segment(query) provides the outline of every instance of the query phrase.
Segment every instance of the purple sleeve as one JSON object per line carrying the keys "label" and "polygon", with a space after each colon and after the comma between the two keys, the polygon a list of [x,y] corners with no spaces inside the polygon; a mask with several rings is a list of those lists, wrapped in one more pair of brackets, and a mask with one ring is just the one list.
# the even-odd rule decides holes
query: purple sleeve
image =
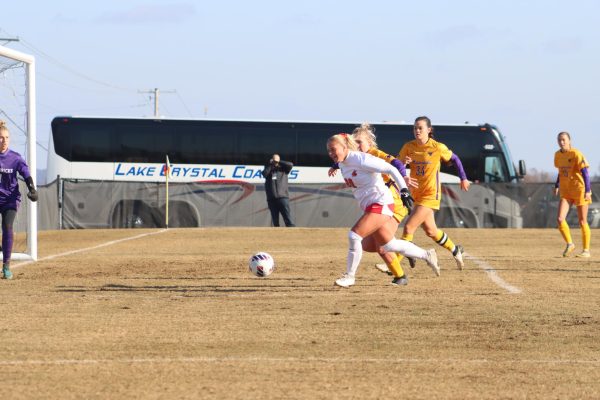
{"label": "purple sleeve", "polygon": [[467,180],[467,177],[463,167],[462,163],[457,155],[453,153],[451,158],[450,161],[454,163],[457,169],[458,173],[459,176],[461,180]]}
{"label": "purple sleeve", "polygon": [[555,184],[554,186],[556,190],[557,189],[559,188],[559,183],[560,175],[558,173]]}
{"label": "purple sleeve", "polygon": [[583,168],[582,167],[581,171],[584,181],[585,189],[585,193],[587,193],[591,192],[591,187],[590,183],[589,172],[587,167]]}
{"label": "purple sleeve", "polygon": [[403,177],[406,177],[407,175],[406,171],[405,166],[402,162],[397,159],[393,159],[395,160],[392,160],[391,165],[395,167],[400,173]]}
{"label": "purple sleeve", "polygon": [[31,176],[28,165],[27,164],[24,160],[25,159],[21,159],[17,167],[17,170],[21,176],[25,179],[29,178]]}
{"label": "purple sleeve", "polygon": [[336,170],[339,169],[339,163],[334,163],[331,168]]}

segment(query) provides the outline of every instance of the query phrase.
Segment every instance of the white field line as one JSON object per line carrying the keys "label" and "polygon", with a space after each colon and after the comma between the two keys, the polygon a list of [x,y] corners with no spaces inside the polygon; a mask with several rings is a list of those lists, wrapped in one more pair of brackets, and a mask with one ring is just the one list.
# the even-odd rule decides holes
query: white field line
{"label": "white field line", "polygon": [[464,254],[468,259],[472,261],[487,274],[488,278],[498,286],[512,294],[518,294],[522,293],[522,289],[516,287],[509,284],[505,281],[499,276],[494,268],[484,261],[480,259],[465,252]]}
{"label": "white field line", "polygon": [[45,261],[57,258],[79,253],[93,250],[104,247],[110,246],[115,244],[148,236],[162,233],[167,231],[166,229],[162,229],[158,231],[141,234],[134,236],[111,241],[103,243],[98,245],[85,248],[78,249],[44,257],[40,258],[36,261],[27,261],[18,263],[11,265],[11,269],[20,267],[37,262]]}
{"label": "white field line", "polygon": [[186,357],[164,358],[140,358],[96,359],[58,359],[0,360],[0,366],[25,366],[48,365],[88,365],[111,364],[159,364],[182,363],[194,364],[262,362],[279,363],[311,363],[311,362],[332,364],[339,363],[358,363],[362,362],[369,363],[395,364],[400,363],[423,364],[457,364],[461,363],[474,364],[488,364],[492,365],[503,364],[523,364],[556,365],[574,364],[587,365],[600,365],[600,360],[588,359],[515,359],[502,360],[492,359],[469,359],[451,358],[447,359],[425,358],[364,358],[356,357],[352,358],[336,357],[243,357]]}

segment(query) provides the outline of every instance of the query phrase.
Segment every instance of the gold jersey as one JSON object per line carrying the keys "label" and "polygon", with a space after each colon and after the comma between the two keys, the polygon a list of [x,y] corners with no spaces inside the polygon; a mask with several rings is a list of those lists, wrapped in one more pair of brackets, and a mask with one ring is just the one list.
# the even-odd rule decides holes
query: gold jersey
{"label": "gold jersey", "polygon": [[398,157],[401,161],[405,160],[407,156],[411,158],[410,167],[410,177],[417,180],[419,187],[411,189],[411,193],[417,204],[424,204],[423,201],[432,201],[438,205],[432,208],[439,209],[439,203],[441,199],[440,167],[442,161],[447,162],[451,159],[453,153],[445,145],[430,138],[424,145],[415,140],[411,141],[405,144],[400,151]]}
{"label": "gold jersey", "polygon": [[580,170],[590,166],[583,155],[579,150],[573,148],[565,152],[559,150],[555,153],[554,164],[559,172],[559,190],[562,197],[580,195],[585,192],[584,178]]}

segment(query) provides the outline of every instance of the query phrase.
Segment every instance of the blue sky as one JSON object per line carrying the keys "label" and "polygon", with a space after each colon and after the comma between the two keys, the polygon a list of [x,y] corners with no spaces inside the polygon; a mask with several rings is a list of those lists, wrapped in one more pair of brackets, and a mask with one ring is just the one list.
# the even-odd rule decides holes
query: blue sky
{"label": "blue sky", "polygon": [[[595,133],[600,125],[600,29],[598,25],[600,1],[420,1],[307,1],[298,2],[268,1],[113,1],[91,2],[58,0],[47,2],[21,0],[3,4],[0,37],[17,36],[23,40],[6,46],[35,55],[38,66],[38,141],[47,146],[50,120],[57,115],[147,116],[153,114],[153,104],[148,94],[139,93],[156,87],[165,92],[160,97],[160,114],[169,117],[367,121],[413,121],[417,115],[428,115],[434,123],[488,122],[498,125],[506,137],[515,159],[525,159],[529,167],[552,172],[557,132],[564,130],[571,132],[574,144],[589,158],[592,173],[600,174],[600,154]],[[45,163],[45,151],[38,147],[38,162]]]}

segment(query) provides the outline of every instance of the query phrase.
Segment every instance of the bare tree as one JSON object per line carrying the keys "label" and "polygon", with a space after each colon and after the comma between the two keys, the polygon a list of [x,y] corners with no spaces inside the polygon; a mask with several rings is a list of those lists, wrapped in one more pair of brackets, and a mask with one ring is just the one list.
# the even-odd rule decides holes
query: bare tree
{"label": "bare tree", "polygon": [[527,173],[527,174],[524,178],[524,182],[529,183],[545,183],[554,182],[556,179],[556,174],[554,173],[541,170],[537,170],[536,168],[531,168]]}

